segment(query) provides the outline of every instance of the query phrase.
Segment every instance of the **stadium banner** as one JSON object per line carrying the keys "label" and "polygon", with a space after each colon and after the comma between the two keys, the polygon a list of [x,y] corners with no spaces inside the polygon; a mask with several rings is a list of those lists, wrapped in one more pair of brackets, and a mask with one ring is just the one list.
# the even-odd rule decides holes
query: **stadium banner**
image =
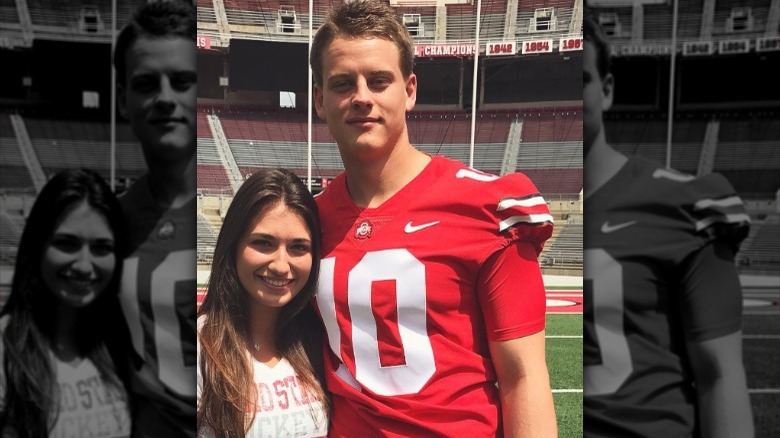
{"label": "stadium banner", "polygon": [[615,45],[611,46],[612,56],[645,56],[668,55],[672,54],[670,45],[656,44],[646,44],[642,45]]}
{"label": "stadium banner", "polygon": [[723,40],[719,42],[719,54],[731,54],[748,53],[750,50],[750,43],[749,39],[737,39],[733,40]]}
{"label": "stadium banner", "polygon": [[517,46],[516,41],[500,41],[496,42],[488,42],[486,45],[486,56],[516,55],[517,51]]}
{"label": "stadium banner", "polygon": [[415,45],[415,56],[420,57],[474,57],[476,50],[476,45],[473,43],[465,43],[463,44],[423,44]]}
{"label": "stadium banner", "polygon": [[683,43],[683,56],[691,56],[712,55],[714,52],[714,43],[711,41],[691,41]]}
{"label": "stadium banner", "polygon": [[[327,178],[312,178],[311,181],[311,187],[318,188],[326,188],[329,184],[330,180]],[[308,179],[304,177],[300,177],[300,178],[303,183],[308,185],[309,181]]]}
{"label": "stadium banner", "polygon": [[551,39],[546,40],[522,41],[522,54],[543,53],[547,53],[552,52],[553,48],[553,42],[554,41]]}
{"label": "stadium banner", "polygon": [[780,36],[770,36],[756,39],[756,51],[759,52],[776,51],[780,51]]}
{"label": "stadium banner", "polygon": [[559,41],[559,51],[562,52],[568,51],[583,50],[583,37],[568,37],[566,38],[561,38]]}
{"label": "stadium banner", "polygon": [[197,48],[202,49],[207,49],[207,50],[211,48],[211,44],[210,37],[208,36],[198,35],[197,38]]}

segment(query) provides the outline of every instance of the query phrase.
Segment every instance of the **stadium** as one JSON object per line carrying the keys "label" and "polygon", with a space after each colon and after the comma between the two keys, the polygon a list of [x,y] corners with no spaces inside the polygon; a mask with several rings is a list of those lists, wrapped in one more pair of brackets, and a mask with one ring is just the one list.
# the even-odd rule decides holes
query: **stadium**
{"label": "stadium", "polygon": [[[582,288],[582,2],[573,0],[541,1],[402,1],[390,1],[411,34],[416,49],[415,70],[418,80],[417,103],[406,119],[412,145],[427,153],[456,159],[476,169],[498,175],[521,172],[530,177],[547,201],[556,222],[555,232],[540,257],[548,291],[548,353],[552,361],[550,365],[562,436],[581,436],[582,369],[570,369],[564,364],[581,362]],[[199,300],[204,296],[216,237],[234,192],[246,177],[258,168],[281,167],[293,170],[317,193],[345,168],[326,124],[309,109],[308,44],[310,28],[316,32],[332,2],[228,0],[199,0],[198,4],[198,181],[199,199],[198,218]]]}
{"label": "stadium", "polygon": [[[744,348],[758,436],[775,436],[780,430],[780,375],[767,365],[779,361],[778,292],[780,286],[780,218],[777,192],[780,187],[780,97],[773,74],[780,70],[780,0],[696,0],[676,6],[668,0],[603,0],[588,2],[612,38],[616,77],[632,77],[630,86],[619,86],[613,111],[606,113],[608,140],[624,152],[643,155],[690,174],[718,172],[727,176],[746,202],[754,224],[737,257],[745,294]],[[548,283],[548,302],[565,306],[548,308],[548,353],[561,436],[581,436],[582,370],[567,365],[581,362],[582,328],[581,306],[582,244],[582,123],[581,34],[582,0],[391,1],[413,36],[419,51],[415,69],[420,83],[417,106],[407,119],[412,144],[431,154],[448,156],[495,175],[522,171],[536,183],[553,212],[557,227],[540,258]],[[198,0],[198,247],[200,296],[207,280],[211,251],[234,190],[253,169],[268,167],[292,168],[318,192],[344,168],[325,124],[308,110],[307,62],[309,28],[317,29],[331,1],[315,1],[312,7],[304,0]],[[49,176],[64,168],[95,168],[121,192],[146,170],[140,148],[125,121],[111,121],[111,31],[113,14],[109,3],[91,0],[60,2],[56,7],[39,0],[0,0],[0,57],[3,88],[0,99],[0,308],[8,293],[17,245],[35,195]],[[117,3],[116,29],[126,22],[135,1]],[[674,81],[670,80],[672,45],[676,54]],[[717,81],[704,80],[717,72]]]}

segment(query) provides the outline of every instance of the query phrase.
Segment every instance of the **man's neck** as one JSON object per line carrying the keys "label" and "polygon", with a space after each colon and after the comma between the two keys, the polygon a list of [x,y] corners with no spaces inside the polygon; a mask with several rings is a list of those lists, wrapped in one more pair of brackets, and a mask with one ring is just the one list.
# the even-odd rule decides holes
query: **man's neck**
{"label": "man's neck", "polygon": [[354,203],[360,207],[371,208],[377,207],[389,199],[420,174],[430,161],[431,157],[416,149],[410,144],[406,143],[406,145],[397,147],[387,156],[380,159],[361,161],[345,162],[345,170],[347,177],[347,186]]}
{"label": "man's neck", "polygon": [[585,158],[584,165],[584,184],[583,189],[584,197],[586,198],[595,192],[620,171],[623,166],[628,160],[626,156],[616,150],[606,142],[604,131],[602,129],[594,140],[593,144],[589,149]]}
{"label": "man's neck", "polygon": [[197,191],[196,172],[197,171],[195,157],[194,155],[189,160],[175,163],[160,163],[159,165],[149,164],[149,186],[154,198],[160,206],[167,208],[179,208],[195,197]]}

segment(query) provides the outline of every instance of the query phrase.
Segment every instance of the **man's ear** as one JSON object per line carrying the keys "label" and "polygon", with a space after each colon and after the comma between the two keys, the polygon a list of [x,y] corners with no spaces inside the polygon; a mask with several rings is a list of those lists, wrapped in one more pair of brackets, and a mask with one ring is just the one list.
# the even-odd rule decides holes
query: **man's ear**
{"label": "man's ear", "polygon": [[324,110],[324,95],[321,86],[315,83],[313,87],[313,95],[314,99],[313,100],[317,114],[322,120],[327,122],[326,113]]}
{"label": "man's ear", "polygon": [[128,119],[127,110],[126,99],[127,95],[125,85],[121,84],[122,83],[117,83],[116,89],[117,95],[117,109],[122,117],[125,119]]}
{"label": "man's ear", "polygon": [[406,80],[405,89],[407,98],[406,99],[406,113],[411,112],[414,107],[416,103],[417,80],[416,76],[413,72]]}
{"label": "man's ear", "polygon": [[612,74],[608,73],[602,81],[602,93],[603,97],[602,102],[602,110],[605,111],[609,110],[612,106],[614,94],[614,78]]}

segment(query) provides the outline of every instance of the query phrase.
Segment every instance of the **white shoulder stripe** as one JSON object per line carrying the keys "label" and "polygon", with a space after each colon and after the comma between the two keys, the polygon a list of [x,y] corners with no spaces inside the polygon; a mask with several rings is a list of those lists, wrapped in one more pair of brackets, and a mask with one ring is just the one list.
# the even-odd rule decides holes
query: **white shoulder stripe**
{"label": "white shoulder stripe", "polygon": [[554,223],[553,218],[550,214],[533,214],[529,215],[523,215],[513,216],[501,221],[499,225],[499,232],[502,232],[511,227],[515,225],[520,223],[524,223],[533,225],[537,225],[545,223],[545,222]]}
{"label": "white shoulder stripe", "polygon": [[541,205],[546,205],[546,202],[543,197],[539,196],[529,197],[531,198],[521,199],[505,199],[499,202],[498,206],[497,211],[505,210],[509,208],[518,206],[521,207],[531,207]]}
{"label": "white shoulder stripe", "polygon": [[472,179],[478,181],[486,182],[490,182],[498,179],[499,177],[495,175],[483,173],[472,169],[459,169],[456,174],[456,178],[467,178]]}
{"label": "white shoulder stripe", "polygon": [[653,177],[657,179],[664,178],[679,182],[687,182],[696,178],[694,176],[677,173],[669,170],[663,169],[656,169],[654,173],[653,172]]}
{"label": "white shoulder stripe", "polygon": [[737,214],[729,214],[717,216],[709,216],[703,219],[696,222],[695,226],[697,232],[707,228],[712,225],[716,223],[734,224],[743,223],[750,223],[750,219],[748,214],[744,213],[739,213]]}
{"label": "white shoulder stripe", "polygon": [[711,207],[729,207],[742,204],[742,201],[739,196],[733,196],[717,200],[711,199],[702,199],[695,203],[694,207],[694,211],[701,210]]}

